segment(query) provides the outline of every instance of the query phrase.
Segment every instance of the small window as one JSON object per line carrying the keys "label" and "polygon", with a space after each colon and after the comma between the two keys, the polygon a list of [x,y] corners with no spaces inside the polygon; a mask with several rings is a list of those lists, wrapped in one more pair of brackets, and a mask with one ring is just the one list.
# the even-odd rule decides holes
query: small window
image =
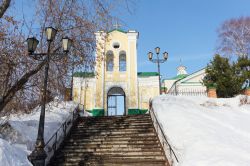
{"label": "small window", "polygon": [[119,54],[119,71],[126,71],[126,52],[125,51],[121,51]]}
{"label": "small window", "polygon": [[106,55],[106,71],[113,71],[114,63],[114,56],[112,51],[108,51]]}
{"label": "small window", "polygon": [[113,44],[113,48],[118,49],[120,46],[121,45],[117,42],[114,42]]}

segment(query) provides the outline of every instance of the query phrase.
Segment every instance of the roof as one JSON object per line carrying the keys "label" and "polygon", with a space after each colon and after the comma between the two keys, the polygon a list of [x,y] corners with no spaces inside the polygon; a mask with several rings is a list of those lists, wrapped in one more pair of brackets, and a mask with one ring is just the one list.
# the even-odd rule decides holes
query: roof
{"label": "roof", "polygon": [[159,76],[159,73],[157,72],[138,72],[137,75],[139,77],[146,77],[155,76]]}
{"label": "roof", "polygon": [[180,74],[176,76],[170,79],[177,80],[182,79],[188,76],[188,74]]}
{"label": "roof", "polygon": [[127,33],[127,32],[121,29],[113,29],[107,32],[110,33],[114,31],[122,32],[123,33]]}
{"label": "roof", "polygon": [[[94,77],[95,75],[95,73],[93,72],[75,72],[73,75],[73,77],[83,77],[87,78]],[[137,73],[138,77],[146,77],[155,76],[159,76],[158,72],[139,72]]]}
{"label": "roof", "polygon": [[88,78],[96,76],[95,75],[95,73],[93,72],[75,72],[73,75],[73,77],[81,77]]}
{"label": "roof", "polygon": [[201,68],[201,69],[194,72],[190,74],[184,74],[178,75],[174,77],[165,79],[163,79],[163,81],[166,80],[180,80],[193,75],[207,68],[205,67],[203,68]]}
{"label": "roof", "polygon": [[163,81],[166,80],[178,80],[188,77],[186,76],[190,76],[187,74],[180,74],[182,75],[178,75],[176,76],[171,78],[163,79]]}

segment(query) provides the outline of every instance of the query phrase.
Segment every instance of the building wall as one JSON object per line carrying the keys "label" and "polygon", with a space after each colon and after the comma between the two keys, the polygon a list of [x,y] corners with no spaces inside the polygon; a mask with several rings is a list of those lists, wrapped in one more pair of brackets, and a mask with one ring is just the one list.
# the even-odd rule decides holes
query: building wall
{"label": "building wall", "polygon": [[74,77],[73,80],[73,101],[74,101],[83,105],[85,110],[92,110],[94,107],[95,109],[95,102],[96,96],[95,91],[96,83],[95,78],[88,78],[84,79],[79,77]]}
{"label": "building wall", "polygon": [[149,107],[149,100],[154,97],[159,95],[159,83],[158,76],[152,76],[150,77],[146,77],[138,78],[138,84],[139,98],[138,96],[139,104],[139,109],[148,109]]}
{"label": "building wall", "polygon": [[[138,33],[134,31],[129,31],[125,33],[117,31],[113,31],[107,34],[102,32],[96,33],[96,56],[95,77],[86,79],[82,78],[74,77],[74,86],[73,91],[74,97],[74,101],[78,102],[84,105],[85,110],[92,110],[96,109],[103,110],[107,110],[107,94],[109,90],[113,87],[119,87],[123,89],[125,93],[126,97],[126,113],[132,112],[138,110],[143,110],[148,109],[149,99],[159,95],[159,87],[158,76],[146,75],[148,76],[138,77],[137,72],[137,43]],[[114,64],[113,71],[106,71],[106,54],[109,50],[113,51],[114,57]],[[119,71],[119,55],[120,51],[126,51],[126,71]],[[119,42],[121,46],[117,49],[113,48],[113,42]],[[105,113],[107,116],[107,112]]]}
{"label": "building wall", "polygon": [[[126,99],[127,109],[132,108],[138,108],[137,95],[137,49],[136,47],[137,43],[138,33],[134,31],[130,31],[126,33],[120,32],[118,31],[114,31],[107,34],[105,33],[99,32],[96,34],[97,46],[96,52],[97,60],[96,69],[97,73],[96,92],[96,107],[99,108],[107,109],[107,95],[109,88],[117,86],[123,88],[126,95]],[[114,57],[114,64],[113,71],[106,71],[106,54],[109,50],[113,51]],[[126,71],[119,71],[119,55],[120,51],[126,51]],[[113,48],[113,42],[117,42],[121,45],[118,49]]]}
{"label": "building wall", "polygon": [[191,74],[185,78],[182,79],[177,81],[175,84],[173,84],[169,91],[169,93],[179,93],[177,92],[181,93],[190,92],[190,94],[194,93],[207,95],[206,94],[206,88],[202,83],[202,79],[204,78],[205,74],[205,69],[203,69],[201,70],[196,72],[192,74]]}
{"label": "building wall", "polygon": [[164,80],[163,85],[162,86],[167,88],[167,91],[169,91],[172,86],[177,80],[173,79],[174,80]]}

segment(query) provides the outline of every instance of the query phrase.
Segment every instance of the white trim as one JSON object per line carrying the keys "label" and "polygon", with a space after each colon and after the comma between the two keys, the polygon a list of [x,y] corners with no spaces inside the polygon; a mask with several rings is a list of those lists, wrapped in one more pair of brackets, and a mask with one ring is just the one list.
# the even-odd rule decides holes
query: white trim
{"label": "white trim", "polygon": [[183,79],[182,78],[179,82],[178,80],[178,83],[181,83],[189,80],[200,75],[205,75],[205,69],[201,69],[203,70],[200,70],[194,73],[189,75]]}

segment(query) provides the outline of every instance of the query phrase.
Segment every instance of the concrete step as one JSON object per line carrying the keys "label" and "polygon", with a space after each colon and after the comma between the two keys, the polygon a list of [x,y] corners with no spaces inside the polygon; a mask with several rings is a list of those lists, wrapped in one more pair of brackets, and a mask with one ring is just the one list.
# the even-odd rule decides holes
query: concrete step
{"label": "concrete step", "polygon": [[162,150],[160,146],[158,147],[153,148],[151,147],[146,148],[126,147],[115,147],[109,148],[111,147],[99,148],[101,147],[90,148],[82,147],[84,148],[77,149],[74,147],[70,146],[66,146],[62,151],[66,151],[83,152],[142,152],[140,151],[147,152],[152,152],[156,151],[158,152]]}
{"label": "concrete step", "polygon": [[151,124],[145,125],[118,125],[120,126],[116,125],[112,124],[113,125],[108,126],[110,125],[105,125],[97,126],[99,125],[87,126],[86,125],[80,126],[75,126],[72,130],[72,131],[79,130],[115,130],[120,129],[118,130],[129,129],[152,129],[152,128],[154,129],[152,125]]}
{"label": "concrete step", "polygon": [[149,132],[131,132],[115,131],[103,131],[105,132],[89,133],[72,133],[71,136],[73,138],[75,138],[87,136],[96,136],[94,135],[102,136],[117,136],[117,135],[121,137],[126,136],[131,137],[136,136],[134,137],[139,136],[146,136],[144,137],[151,136],[155,136],[155,133]]}
{"label": "concrete step", "polygon": [[133,119],[129,120],[99,120],[92,119],[88,120],[83,120],[78,122],[78,124],[87,124],[89,125],[97,123],[106,124],[114,123],[118,124],[125,123],[150,123],[150,119],[145,119],[131,120]]}
{"label": "concrete step", "polygon": [[143,129],[141,128],[148,129],[146,128],[150,129],[154,129],[152,125],[150,124],[150,125],[141,126],[139,125],[133,126],[129,125],[125,126],[118,125],[120,126],[111,125],[113,126],[75,126],[72,130],[72,131],[83,130],[108,130],[106,129],[110,130],[117,129],[121,130],[126,129]]}
{"label": "concrete step", "polygon": [[130,115],[124,116],[108,116],[92,117],[82,117],[78,118],[81,120],[96,119],[107,120],[116,119],[114,120],[123,119],[143,119],[150,118],[150,115],[148,114],[143,114],[145,115],[141,115],[129,116]]}
{"label": "concrete step", "polygon": [[[138,159],[157,160],[165,160],[165,158],[163,155],[153,154],[146,155],[136,154],[135,153],[131,155],[132,154],[114,154],[106,153],[108,154],[95,153],[97,154],[91,153],[79,153],[79,156],[78,153],[74,154],[68,153],[67,154],[61,153],[61,155],[56,156],[56,159],[63,159],[67,161],[81,161],[87,158],[89,159],[94,157],[95,160],[101,159],[112,160],[128,160],[128,161],[132,159],[133,160]],[[97,158],[95,158],[96,156]]]}
{"label": "concrete step", "polygon": [[[103,140],[108,141],[133,141],[137,140],[144,141],[150,140],[152,141],[156,141],[159,139],[155,136],[145,137],[117,137],[109,136],[107,137],[82,137],[80,142],[96,141],[105,141]],[[74,142],[74,139],[72,138],[67,139],[72,142]],[[78,142],[80,141],[78,140],[77,140]]]}
{"label": "concrete step", "polygon": [[153,127],[143,128],[139,127],[141,128],[138,127],[138,128],[129,127],[131,128],[126,127],[122,127],[118,128],[117,126],[117,128],[113,127],[110,127],[106,128],[75,128],[71,131],[74,132],[93,132],[108,131],[151,131],[155,129]]}
{"label": "concrete step", "polygon": [[117,160],[99,158],[89,158],[89,159],[78,161],[77,160],[73,161],[69,161],[66,163],[62,165],[58,162],[55,163],[55,165],[60,166],[76,166],[83,165],[82,163],[84,163],[84,165],[94,166],[167,166],[165,160],[146,159],[129,159],[131,160],[123,159],[115,159]]}
{"label": "concrete step", "polygon": [[146,137],[144,136],[149,137],[155,137],[155,135],[148,133],[146,134],[133,134],[125,135],[127,134],[122,134],[122,136],[118,134],[114,135],[108,135],[100,134],[92,135],[94,134],[90,135],[74,135],[73,137],[73,135],[68,139],[64,141],[71,140],[72,140],[72,139],[76,141],[77,142],[83,142],[80,140],[84,139],[95,140],[97,138],[102,138],[106,140],[116,138],[126,138],[141,137],[139,136]]}
{"label": "concrete step", "polygon": [[135,141],[90,141],[80,142],[70,141],[70,142],[76,143],[76,145],[94,144],[100,144],[105,145],[103,144],[107,145],[111,144],[115,145],[119,144],[120,145],[127,145],[142,144],[146,144],[144,145],[153,144],[157,144],[160,142],[153,140],[152,142],[151,140],[147,141],[133,140]]}
{"label": "concrete step", "polygon": [[127,122],[120,124],[115,123],[113,122],[107,123],[99,122],[101,123],[97,122],[99,123],[87,124],[78,124],[75,126],[80,127],[84,127],[88,126],[93,127],[109,127],[113,126],[118,127],[136,126],[140,127],[139,126],[143,127],[148,126],[152,126],[152,124],[151,123],[143,122]]}
{"label": "concrete step", "polygon": [[166,158],[163,156],[163,152],[130,152],[126,153],[120,152],[121,153],[115,152],[108,152],[104,153],[96,152],[77,152],[71,151],[73,152],[67,151],[66,153],[64,152],[60,153],[62,154],[57,156],[58,159],[63,158],[69,160],[82,160],[82,159],[87,157],[89,158],[93,156],[107,156],[115,160],[116,159],[153,159],[157,159],[161,160]]}
{"label": "concrete step", "polygon": [[145,129],[143,130],[107,130],[99,131],[101,130],[95,131],[81,131],[77,132],[75,131],[70,134],[75,135],[85,135],[100,134],[104,135],[109,134],[107,135],[118,134],[130,134],[145,133],[150,133],[153,131],[151,130]]}
{"label": "concrete step", "polygon": [[78,163],[72,162],[74,163],[66,163],[64,164],[56,163],[56,166],[77,166],[81,165],[88,166],[166,166],[165,161],[153,162],[133,162],[125,163],[127,162],[119,163],[113,162],[113,163],[111,162],[105,163],[105,161],[97,161],[95,162],[84,162],[84,164]]}
{"label": "concrete step", "polygon": [[109,139],[114,140],[123,140],[121,139],[128,140],[132,140],[137,139],[139,140],[152,139],[156,137],[156,135],[147,133],[145,134],[137,134],[123,135],[125,134],[121,135],[107,135],[109,134],[105,135],[97,135],[99,134],[95,135],[94,134],[90,135],[84,135],[76,136],[72,137],[74,136],[69,137],[66,141],[71,140],[69,141],[75,140],[77,142],[84,142],[80,140],[94,140],[98,139],[107,140]]}
{"label": "concrete step", "polygon": [[136,121],[147,121],[151,119],[150,117],[146,118],[138,118],[140,117],[136,118],[128,118],[130,119],[122,118],[112,118],[114,119],[110,118],[105,118],[107,119],[102,118],[88,117],[89,118],[81,119],[80,118],[79,122],[95,122],[99,121],[100,123],[100,121],[107,122],[113,121],[114,122],[121,122]]}
{"label": "concrete step", "polygon": [[108,163],[104,163],[104,161],[100,161],[98,162],[84,162],[84,163],[83,165],[80,161],[80,163],[74,163],[76,162],[70,163],[56,163],[55,166],[80,166],[78,165],[83,166],[167,166],[164,163],[166,162],[141,162],[131,163],[133,162],[128,163],[124,162],[126,163],[111,163],[113,162]]}
{"label": "concrete step", "polygon": [[132,116],[106,117],[84,117],[80,119],[75,127],[71,130],[70,135],[57,152],[51,162],[51,166],[54,164],[58,166],[64,165],[75,166],[83,165],[98,166],[167,166],[167,162],[163,150],[156,134],[151,119],[149,115],[136,115]]}
{"label": "concrete step", "polygon": [[98,118],[94,118],[88,117],[90,118],[83,119],[79,119],[79,121],[77,122],[82,123],[88,122],[86,123],[99,122],[105,122],[107,123],[112,122],[116,122],[120,123],[123,122],[121,123],[125,122],[138,121],[138,122],[141,121],[146,121],[148,122],[152,119],[150,118],[142,118],[126,119],[117,119],[119,118],[115,119],[113,119],[107,118],[109,119]]}
{"label": "concrete step", "polygon": [[147,133],[152,132],[155,130],[153,129],[121,129],[123,130],[119,129],[104,129],[102,130],[98,129],[95,129],[91,130],[74,130],[70,133],[74,135],[75,134],[90,134],[94,133],[92,134],[101,133],[122,133],[120,132],[125,133]]}
{"label": "concrete step", "polygon": [[92,124],[84,123],[79,123],[75,126],[84,126],[82,127],[91,126],[89,127],[96,126],[149,126],[151,125],[152,127],[152,124],[148,122],[144,122],[142,123],[138,122],[128,123],[129,122],[123,123],[119,123],[121,124],[113,122],[108,123],[104,122],[99,122],[97,123],[90,123]]}
{"label": "concrete step", "polygon": [[129,144],[131,145],[123,144],[125,145],[119,144],[90,144],[92,143],[88,144],[81,144],[69,143],[63,146],[64,148],[71,147],[76,149],[77,148],[83,149],[92,148],[139,148],[143,149],[158,148],[162,146],[158,143],[159,144]]}

